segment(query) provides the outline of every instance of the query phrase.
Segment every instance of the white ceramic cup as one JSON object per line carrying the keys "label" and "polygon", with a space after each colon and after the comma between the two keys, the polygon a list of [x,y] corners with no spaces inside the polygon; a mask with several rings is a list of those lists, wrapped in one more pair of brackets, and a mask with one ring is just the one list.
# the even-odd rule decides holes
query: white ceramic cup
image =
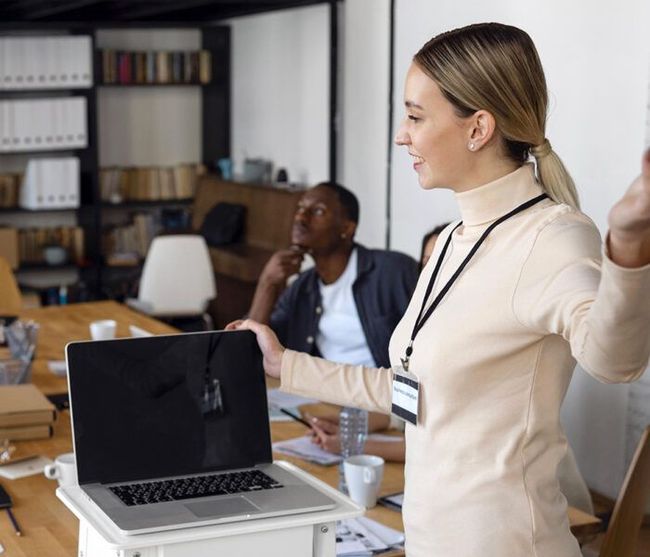
{"label": "white ceramic cup", "polygon": [[350,498],[355,502],[367,508],[375,507],[383,475],[384,461],[381,457],[369,455],[356,455],[346,459],[343,465],[345,478]]}
{"label": "white ceramic cup", "polygon": [[46,465],[44,468],[44,475],[49,479],[57,479],[60,486],[74,485],[78,483],[75,458],[74,453],[66,453],[56,457],[54,463]]}
{"label": "white ceramic cup", "polygon": [[115,338],[117,324],[115,320],[100,320],[94,321],[90,324],[90,330],[91,336],[93,340],[106,340]]}

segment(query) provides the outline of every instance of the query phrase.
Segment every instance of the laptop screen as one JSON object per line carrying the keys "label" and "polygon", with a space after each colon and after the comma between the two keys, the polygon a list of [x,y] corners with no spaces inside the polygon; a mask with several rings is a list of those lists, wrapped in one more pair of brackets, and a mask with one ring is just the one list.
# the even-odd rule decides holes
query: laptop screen
{"label": "laptop screen", "polygon": [[254,334],[248,331],[217,332],[73,343],[66,348],[75,449],[80,484],[99,482],[106,483],[149,479],[252,466],[272,460],[265,382],[261,355]]}

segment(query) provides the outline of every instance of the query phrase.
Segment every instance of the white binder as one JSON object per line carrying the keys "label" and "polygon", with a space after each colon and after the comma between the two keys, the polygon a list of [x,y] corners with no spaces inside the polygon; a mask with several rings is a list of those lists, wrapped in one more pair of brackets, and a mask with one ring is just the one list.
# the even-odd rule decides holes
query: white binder
{"label": "white binder", "polygon": [[62,158],[42,158],[29,160],[22,185],[20,189],[19,205],[23,208],[35,210],[58,208],[78,208],[80,199],[80,170],[79,159],[75,157],[66,157]]}
{"label": "white binder", "polygon": [[86,102],[85,96],[53,99],[5,100],[0,102],[0,152],[17,152],[60,149],[83,148],[87,146],[87,133]]}
{"label": "white binder", "polygon": [[90,36],[52,36],[48,37],[0,37],[0,89],[11,90],[25,90],[63,88],[84,88],[92,86],[92,44]]}

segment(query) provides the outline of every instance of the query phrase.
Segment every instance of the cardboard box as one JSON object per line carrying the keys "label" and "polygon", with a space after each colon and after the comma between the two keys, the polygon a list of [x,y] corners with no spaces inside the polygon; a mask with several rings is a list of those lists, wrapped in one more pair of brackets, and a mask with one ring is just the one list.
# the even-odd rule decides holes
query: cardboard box
{"label": "cardboard box", "polygon": [[19,264],[18,239],[18,234],[16,228],[0,227],[0,257],[3,257],[14,271],[18,268]]}

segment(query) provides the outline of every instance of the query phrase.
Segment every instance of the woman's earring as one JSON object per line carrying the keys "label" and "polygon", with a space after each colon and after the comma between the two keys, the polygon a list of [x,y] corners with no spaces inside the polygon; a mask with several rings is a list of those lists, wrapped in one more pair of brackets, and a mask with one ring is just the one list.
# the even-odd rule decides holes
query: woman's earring
{"label": "woman's earring", "polygon": [[468,149],[470,150],[474,150],[475,146],[474,143],[470,142],[468,145]]}
{"label": "woman's earring", "polygon": [[346,239],[346,237],[347,237],[345,233],[341,233],[341,239]]}

